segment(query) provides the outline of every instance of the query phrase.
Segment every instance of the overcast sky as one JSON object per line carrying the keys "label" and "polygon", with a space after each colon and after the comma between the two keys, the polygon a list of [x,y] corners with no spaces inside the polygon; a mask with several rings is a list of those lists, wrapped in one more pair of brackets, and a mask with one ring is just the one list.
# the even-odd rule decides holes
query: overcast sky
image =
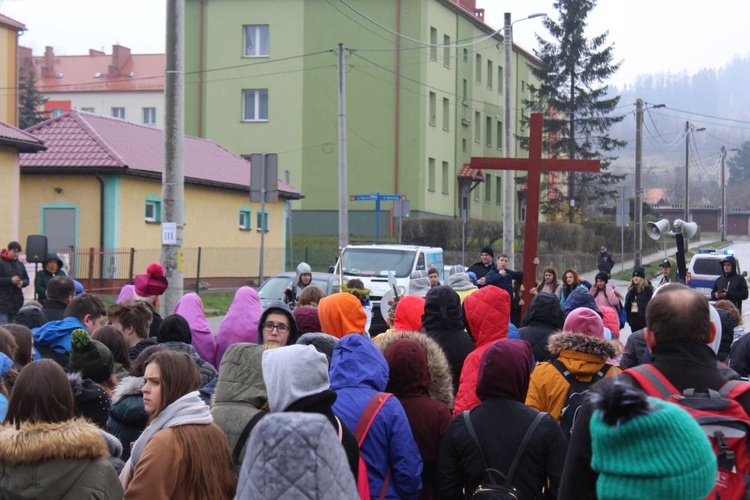
{"label": "overcast sky", "polygon": [[[631,84],[638,74],[667,71],[678,73],[685,71],[692,73],[704,67],[722,67],[736,55],[747,56],[750,52],[748,25],[750,18],[750,0],[723,0],[712,2],[665,0],[600,0],[589,19],[588,34],[593,37],[609,30],[609,40],[615,44],[615,57],[624,64],[612,81],[615,85]],[[166,0],[0,0],[0,12],[25,24],[29,30],[21,36],[21,44],[32,48],[35,54],[41,54],[47,44],[53,46],[57,55],[86,54],[89,48],[103,49],[110,54],[112,44],[119,43],[129,47],[136,53],[164,52]],[[502,28],[504,12],[511,12],[513,20],[521,19],[533,13],[543,12],[556,17],[552,0],[477,0],[477,6],[486,10],[486,22],[496,28]],[[534,32],[547,36],[539,18],[518,23],[514,27],[514,40],[531,51],[536,47]]]}

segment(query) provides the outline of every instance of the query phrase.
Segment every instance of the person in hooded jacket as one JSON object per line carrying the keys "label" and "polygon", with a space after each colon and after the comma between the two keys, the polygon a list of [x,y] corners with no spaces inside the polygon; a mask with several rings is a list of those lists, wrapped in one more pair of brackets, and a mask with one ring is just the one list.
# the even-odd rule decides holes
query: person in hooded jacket
{"label": "person in hooded jacket", "polygon": [[174,310],[174,314],[178,314],[187,320],[190,327],[191,335],[191,343],[200,357],[218,369],[218,365],[216,361],[216,349],[217,351],[216,339],[209,325],[204,312],[202,300],[198,294],[194,293],[187,293],[176,304]]}
{"label": "person in hooded jacket", "polygon": [[464,327],[463,310],[459,296],[450,286],[439,286],[430,290],[425,297],[424,312],[422,319],[423,328],[427,336],[435,341],[444,352],[450,367],[452,377],[453,393],[456,394],[458,390],[460,375],[466,358],[474,348],[471,338],[465,331]]}
{"label": "person in hooded jacket", "polygon": [[454,417],[465,410],[470,410],[480,403],[476,393],[477,379],[481,356],[488,347],[494,342],[507,337],[509,324],[511,298],[505,290],[495,286],[487,286],[468,296],[465,300],[463,306],[467,329],[474,340],[475,348],[466,358],[460,376],[459,386],[453,412]]}
{"label": "person in hooded jacket", "polygon": [[199,369],[201,383],[201,387],[205,385],[213,379],[219,374],[212,364],[201,358],[192,344],[192,333],[189,325],[186,319],[178,314],[172,314],[163,319],[157,334],[157,339],[160,345],[162,345],[173,351],[184,352],[190,356],[195,362]]}
{"label": "person in hooded jacket", "polygon": [[45,359],[32,362],[23,369],[16,380],[15,389],[11,395],[5,424],[0,430],[0,498],[70,499],[94,498],[121,499],[124,493],[109,459],[109,447],[102,431],[93,424],[74,417],[74,400],[69,382],[62,368],[52,360]]}
{"label": "person in hooded jacket", "polygon": [[393,331],[399,332],[406,331],[413,331],[418,332],[422,330],[422,318],[424,311],[425,298],[417,295],[407,295],[397,302],[394,314],[394,320]]}
{"label": "person in hooded jacket", "polygon": [[284,290],[282,299],[284,303],[288,304],[292,309],[295,307],[301,293],[304,288],[312,282],[312,269],[307,263],[301,262],[297,267],[295,281],[293,282]]}
{"label": "person in hooded jacket", "polygon": [[333,412],[332,407],[338,395],[330,388],[327,357],[312,346],[291,345],[282,349],[273,349],[264,351],[262,357],[263,378],[268,392],[268,402],[271,413],[291,412],[317,413],[326,417],[335,431],[346,454],[352,476],[356,483],[359,463],[359,451],[357,441],[351,431]]}
{"label": "person in hooded jacket", "polygon": [[711,300],[717,301],[727,299],[742,313],[742,302],[748,298],[748,287],[745,277],[737,274],[737,267],[736,262],[733,256],[727,256],[721,262],[723,271],[723,275],[716,279],[711,294]]}
{"label": "person in hooded jacket", "polygon": [[320,332],[321,330],[317,307],[309,306],[300,306],[298,305],[293,312],[300,335],[307,333]]}
{"label": "person in hooded jacket", "polygon": [[[373,498],[416,498],[422,490],[421,476],[423,467],[422,460],[411,430],[408,419],[400,402],[394,397],[388,397],[376,416],[359,450],[366,464],[370,493]],[[331,388],[338,394],[332,410],[348,428],[355,429],[364,409],[376,394],[385,390],[389,375],[388,364],[374,343],[359,333],[343,336],[334,349],[330,370]],[[385,484],[385,496],[380,496]]]}
{"label": "person in hooded jacket", "polygon": [[548,338],[562,329],[565,319],[564,314],[560,306],[558,297],[552,293],[540,292],[533,298],[528,310],[521,323],[519,331],[520,338],[530,343],[536,362],[550,361],[553,357],[547,345]]}
{"label": "person in hooded jacket", "polygon": [[268,305],[261,315],[258,327],[258,343],[268,348],[273,348],[282,347],[295,344],[300,335],[295,317],[292,311],[288,305],[281,301],[275,301]]}
{"label": "person in hooded jacket", "polygon": [[214,366],[219,367],[223,356],[228,347],[238,342],[260,342],[257,334],[263,309],[261,302],[256,290],[246,285],[238,289],[226,315],[220,325],[216,341],[216,354]]}
{"label": "person in hooded jacket", "polygon": [[322,332],[332,335],[340,339],[346,335],[353,333],[364,334],[367,320],[366,315],[359,300],[351,294],[340,292],[325,297],[318,303],[318,311]]}
{"label": "person in hooded jacket", "polygon": [[[531,346],[526,341],[503,339],[491,344],[481,355],[476,393],[482,402],[468,414],[480,442],[487,465],[483,463],[479,450],[469,434],[463,415],[454,418],[441,444],[437,470],[437,484],[442,499],[464,499],[464,491],[473,491],[482,480],[487,466],[507,474],[525,433],[540,412],[524,404],[533,362]],[[545,415],[534,431],[520,459],[519,465],[512,480],[512,486],[518,490],[520,499],[541,498],[542,490],[546,489],[549,495],[544,498],[555,498],[564,466],[567,442],[563,432],[552,416]]]}
{"label": "person in hooded jacket", "polygon": [[24,265],[18,258],[22,248],[19,242],[13,241],[8,244],[8,248],[0,253],[0,325],[14,322],[14,318],[23,305],[24,300],[23,293],[23,288],[29,285],[29,278]]}
{"label": "person in hooded jacket", "polygon": [[[241,342],[230,346],[225,355],[219,370],[219,376],[213,404],[211,411],[214,421],[225,434],[229,447],[235,457],[243,458],[247,444],[247,437],[242,443],[240,439],[244,429],[252,419],[256,417],[260,412],[268,409],[268,397],[262,371],[262,355],[264,351],[263,346],[252,343]],[[235,465],[237,470],[240,465],[239,460]]]}
{"label": "person in hooded jacket", "polygon": [[56,253],[48,253],[44,263],[42,269],[37,272],[35,278],[35,292],[37,300],[41,302],[46,298],[46,291],[48,282],[54,277],[67,276],[63,268],[63,262]]}
{"label": "person in hooded jacket", "polygon": [[[612,341],[604,339],[604,327],[600,316],[588,308],[578,308],[571,312],[566,319],[562,332],[553,335],[549,338],[548,347],[550,351],[579,382],[590,382],[599,371],[606,377],[613,377],[622,371],[616,366],[607,366],[607,361],[616,358],[621,352],[619,341]],[[539,363],[532,373],[525,404],[540,411],[546,411],[559,421],[563,408],[566,403],[570,385],[563,374],[550,362]]]}
{"label": "person in hooded jacket", "polygon": [[261,420],[249,440],[248,449],[242,463],[235,500],[297,498],[308,498],[332,500],[354,500],[358,498],[356,483],[347,471],[348,465],[337,436],[326,418],[321,415],[296,412],[270,414]]}
{"label": "person in hooded jacket", "polygon": [[[457,293],[462,304],[465,297],[478,290],[478,286],[474,285],[467,272],[462,271],[454,273],[449,276],[448,283],[449,287]],[[457,266],[462,269],[462,266]]]}
{"label": "person in hooded jacket", "polygon": [[[408,418],[413,435],[419,449],[423,463],[422,482],[423,487],[420,499],[439,499],[436,482],[436,471],[440,441],[451,423],[451,414],[448,405],[430,397],[428,392],[431,377],[428,371],[428,354],[417,340],[402,338],[394,341],[383,351],[389,366],[389,380],[386,390],[394,394],[400,401]],[[451,394],[451,384],[448,383],[446,389]],[[443,363],[447,373],[447,362]]]}

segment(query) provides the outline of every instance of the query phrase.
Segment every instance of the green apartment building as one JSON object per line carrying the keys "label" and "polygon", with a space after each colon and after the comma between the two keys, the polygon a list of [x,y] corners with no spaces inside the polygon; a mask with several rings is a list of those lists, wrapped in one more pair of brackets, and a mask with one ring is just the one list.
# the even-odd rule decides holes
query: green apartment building
{"label": "green apartment building", "polygon": [[[472,156],[504,157],[504,57],[502,36],[482,21],[483,11],[476,9],[473,0],[186,0],[186,134],[213,139],[238,154],[278,152],[280,178],[288,169],[291,184],[301,188],[305,198],[293,203],[293,234],[338,234],[338,43],[344,43],[345,53],[348,184],[349,194],[384,193],[406,194],[411,204],[411,217],[460,217],[459,172]],[[470,218],[496,220],[503,216],[501,172],[482,172],[485,182],[470,193]],[[513,130],[520,133],[521,100],[527,96],[528,64],[540,63],[534,56],[514,45],[512,56],[516,117]],[[373,236],[375,227],[374,202],[349,202],[349,226],[352,236]],[[389,232],[391,202],[382,202],[381,235]],[[518,148],[511,156],[527,154]]]}

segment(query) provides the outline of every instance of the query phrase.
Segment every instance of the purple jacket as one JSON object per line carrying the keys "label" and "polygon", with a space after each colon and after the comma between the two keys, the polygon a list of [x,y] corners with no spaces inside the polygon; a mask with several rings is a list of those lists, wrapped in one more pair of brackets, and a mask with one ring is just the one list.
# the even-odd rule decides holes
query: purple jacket
{"label": "purple jacket", "polygon": [[217,349],[215,337],[209,326],[203,310],[203,305],[200,296],[194,293],[188,293],[181,298],[176,305],[173,312],[185,318],[190,326],[192,337],[192,344],[200,357],[215,367],[219,364],[215,362]]}

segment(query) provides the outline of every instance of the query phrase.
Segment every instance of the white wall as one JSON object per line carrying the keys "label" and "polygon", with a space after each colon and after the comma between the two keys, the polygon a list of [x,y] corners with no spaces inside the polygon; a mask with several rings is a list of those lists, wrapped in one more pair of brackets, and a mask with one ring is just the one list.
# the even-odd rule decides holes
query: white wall
{"label": "white wall", "polygon": [[94,108],[94,113],[112,117],[112,107],[125,107],[125,120],[137,123],[143,123],[143,108],[148,107],[156,108],[156,128],[164,128],[164,92],[141,92],[105,92],[49,93],[44,95],[51,101],[71,101],[71,108],[80,111],[84,108]]}

